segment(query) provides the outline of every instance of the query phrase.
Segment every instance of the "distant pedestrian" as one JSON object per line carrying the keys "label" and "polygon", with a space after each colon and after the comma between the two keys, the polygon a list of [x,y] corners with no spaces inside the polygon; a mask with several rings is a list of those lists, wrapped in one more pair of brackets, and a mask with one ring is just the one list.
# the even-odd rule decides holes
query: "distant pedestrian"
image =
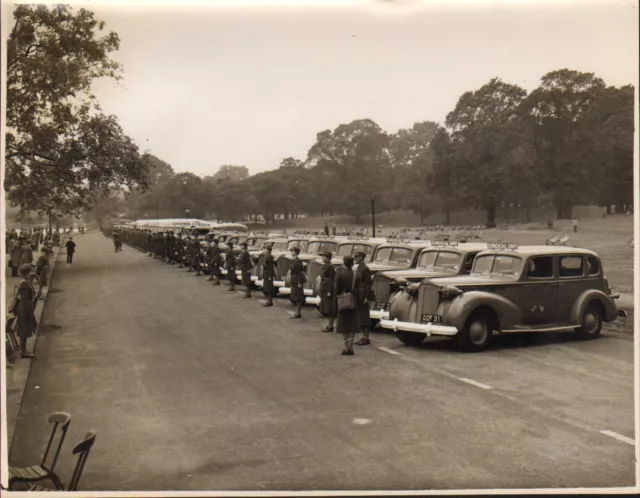
{"label": "distant pedestrian", "polygon": [[327,326],[321,332],[334,332],[334,323],[336,312],[336,301],[334,291],[336,272],[336,268],[331,262],[332,256],[332,252],[325,252],[321,254],[323,262],[321,270],[319,291],[320,299],[320,312],[327,317],[329,321]]}
{"label": "distant pedestrian", "polygon": [[31,337],[36,331],[37,323],[34,312],[36,295],[35,290],[27,279],[31,270],[31,264],[25,264],[19,267],[19,275],[21,278],[14,301],[11,306],[10,312],[16,316],[16,330],[20,340],[20,348],[22,358],[35,358],[34,354],[27,351],[27,339]]}
{"label": "distant pedestrian", "polygon": [[357,275],[352,269],[354,262],[354,258],[350,255],[346,255],[343,260],[344,266],[339,269],[336,275],[334,287],[334,295],[338,300],[338,296],[347,295],[351,295],[353,300],[354,306],[349,308],[340,310],[338,305],[337,309],[336,332],[342,334],[344,343],[343,355],[354,355],[353,346],[355,335],[359,328],[357,301],[355,297],[355,290],[358,286]]}
{"label": "distant pedestrian", "polygon": [[116,253],[120,251],[121,249],[121,236],[118,230],[117,230],[113,232],[112,237],[114,245],[114,249]]}
{"label": "distant pedestrian", "polygon": [[243,248],[240,257],[239,265],[240,265],[242,284],[246,287],[245,298],[251,298],[251,287],[252,283],[251,278],[251,272],[253,268],[253,265],[251,257],[248,251],[248,245],[245,241],[239,245]]}
{"label": "distant pedestrian", "polygon": [[48,286],[47,277],[47,273],[49,265],[49,250],[47,247],[43,247],[39,258],[36,264],[36,272],[39,278],[41,288]]}
{"label": "distant pedestrian", "polygon": [[20,258],[22,251],[21,243],[20,239],[16,237],[11,239],[9,243],[9,257],[12,273],[12,277],[18,277],[18,269],[20,265]]}
{"label": "distant pedestrian", "polygon": [[325,235],[329,235],[329,227],[327,222],[325,222],[324,225],[324,233]]}
{"label": "distant pedestrian", "polygon": [[332,223],[332,235],[336,236],[336,229],[337,231],[335,223]]}
{"label": "distant pedestrian", "polygon": [[228,243],[228,250],[225,257],[225,263],[227,271],[227,277],[230,283],[229,291],[235,291],[236,277],[236,273],[237,259],[233,247],[233,243]]}
{"label": "distant pedestrian", "polygon": [[75,254],[76,245],[71,236],[69,238],[65,245],[66,246],[67,254],[67,267],[72,263],[74,252]]}
{"label": "distant pedestrian", "polygon": [[20,243],[21,250],[19,260],[19,265],[21,266],[25,264],[31,265],[33,261],[33,250],[31,245],[24,235],[21,240],[21,245]]}
{"label": "distant pedestrian", "polygon": [[574,219],[573,222],[573,232],[576,233],[578,232],[578,220]]}

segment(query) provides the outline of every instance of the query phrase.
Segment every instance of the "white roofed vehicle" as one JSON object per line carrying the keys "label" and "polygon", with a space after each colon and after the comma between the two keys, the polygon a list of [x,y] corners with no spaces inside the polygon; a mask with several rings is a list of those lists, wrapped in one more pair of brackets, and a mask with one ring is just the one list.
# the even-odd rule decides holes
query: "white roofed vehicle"
{"label": "white roofed vehicle", "polygon": [[563,246],[518,246],[514,244],[488,243],[488,249],[476,255],[470,275],[426,279],[419,283],[407,285],[403,292],[396,293],[390,303],[389,318],[380,320],[381,327],[395,331],[399,339],[407,345],[417,345],[430,335],[454,336],[462,350],[473,352],[481,351],[490,346],[494,333],[574,331],[582,338],[591,339],[598,337],[604,322],[612,322],[619,316],[626,316],[625,312],[617,308],[600,260],[595,252],[585,249]]}

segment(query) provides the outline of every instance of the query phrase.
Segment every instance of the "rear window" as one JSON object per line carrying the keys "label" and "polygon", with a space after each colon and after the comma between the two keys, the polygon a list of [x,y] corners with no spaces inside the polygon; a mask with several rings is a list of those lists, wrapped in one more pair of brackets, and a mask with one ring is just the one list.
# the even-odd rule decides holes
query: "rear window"
{"label": "rear window", "polygon": [[368,256],[371,254],[373,249],[371,245],[365,244],[357,244],[341,244],[338,248],[336,256],[340,257],[344,257],[346,255],[353,254],[357,252],[364,252]]}
{"label": "rear window", "polygon": [[308,241],[298,240],[293,240],[288,243],[287,248],[289,250],[294,248],[295,247],[299,247],[301,251],[306,251],[307,245],[308,245]]}
{"label": "rear window", "polygon": [[584,258],[581,256],[561,256],[560,259],[560,277],[579,277],[583,276],[584,272]]}
{"label": "rear window", "polygon": [[521,262],[520,258],[506,255],[486,255],[476,258],[472,273],[477,274],[489,274],[517,276],[519,273]]}
{"label": "rear window", "polygon": [[276,242],[272,243],[272,250],[279,251],[285,251],[287,248],[287,243],[286,241],[282,241],[280,242]]}
{"label": "rear window", "polygon": [[420,257],[418,267],[430,270],[435,270],[433,269],[455,272],[459,269],[461,255],[455,252],[449,251],[426,251]]}
{"label": "rear window", "polygon": [[591,256],[589,256],[587,260],[588,275],[592,276],[597,275],[600,273],[600,265],[599,260]]}
{"label": "rear window", "polygon": [[530,259],[527,263],[527,277],[535,279],[540,278],[553,278],[553,256],[542,256],[540,257],[534,257]]}

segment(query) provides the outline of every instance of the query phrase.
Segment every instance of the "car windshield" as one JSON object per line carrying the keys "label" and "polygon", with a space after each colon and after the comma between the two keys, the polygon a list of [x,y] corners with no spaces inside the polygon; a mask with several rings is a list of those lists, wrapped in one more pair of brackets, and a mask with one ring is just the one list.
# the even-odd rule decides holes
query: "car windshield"
{"label": "car windshield", "polygon": [[288,243],[285,241],[280,241],[278,242],[274,242],[272,246],[272,250],[279,251],[286,251]]}
{"label": "car windshield", "polygon": [[340,257],[344,257],[346,255],[353,254],[357,252],[364,252],[368,257],[372,252],[372,246],[367,244],[347,243],[349,244],[342,244],[338,247],[337,251],[336,256]]}
{"label": "car windshield", "polygon": [[308,244],[307,252],[315,254],[322,252],[328,252],[326,251],[334,252],[337,246],[337,243],[329,241],[313,241]]}
{"label": "car windshield", "polygon": [[290,250],[294,248],[295,247],[299,247],[301,251],[306,251],[306,248],[308,244],[308,241],[300,240],[290,240],[287,246],[287,249]]}
{"label": "car windshield", "polygon": [[520,258],[514,256],[504,255],[485,255],[475,259],[472,274],[481,274],[485,275],[489,274],[504,275],[513,275],[517,276],[519,274],[522,262]]}
{"label": "car windshield", "polygon": [[229,240],[229,242],[233,244],[237,244],[239,240],[239,237],[235,236],[236,237],[231,237]]}
{"label": "car windshield", "polygon": [[426,251],[421,255],[417,266],[429,270],[440,270],[450,272],[457,272],[459,268],[461,256],[460,254],[452,251]]}
{"label": "car windshield", "polygon": [[252,247],[262,247],[267,239],[265,238],[255,237],[257,238],[250,239],[250,244],[248,244]]}
{"label": "car windshield", "polygon": [[383,262],[396,263],[409,264],[411,263],[414,251],[412,249],[401,247],[383,247],[378,249],[375,255],[374,262]]}

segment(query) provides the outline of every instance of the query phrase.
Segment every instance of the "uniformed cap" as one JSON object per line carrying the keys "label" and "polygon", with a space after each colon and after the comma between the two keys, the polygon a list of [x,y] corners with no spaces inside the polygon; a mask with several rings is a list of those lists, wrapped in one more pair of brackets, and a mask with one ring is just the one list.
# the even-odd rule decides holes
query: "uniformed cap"
{"label": "uniformed cap", "polygon": [[248,248],[248,244],[244,242],[240,244],[241,247]]}
{"label": "uniformed cap", "polygon": [[291,248],[291,251],[295,252],[297,254],[301,253],[300,252],[300,248],[296,246],[296,247]]}
{"label": "uniformed cap", "polygon": [[325,251],[320,254],[321,256],[326,257],[329,259],[332,259],[332,255],[333,256],[331,251]]}
{"label": "uniformed cap", "polygon": [[354,254],[354,258],[357,257],[359,257],[366,258],[366,254],[364,252],[360,251],[359,251]]}
{"label": "uniformed cap", "polygon": [[344,264],[345,263],[349,262],[353,263],[354,261],[354,257],[351,255],[345,255],[343,259]]}

